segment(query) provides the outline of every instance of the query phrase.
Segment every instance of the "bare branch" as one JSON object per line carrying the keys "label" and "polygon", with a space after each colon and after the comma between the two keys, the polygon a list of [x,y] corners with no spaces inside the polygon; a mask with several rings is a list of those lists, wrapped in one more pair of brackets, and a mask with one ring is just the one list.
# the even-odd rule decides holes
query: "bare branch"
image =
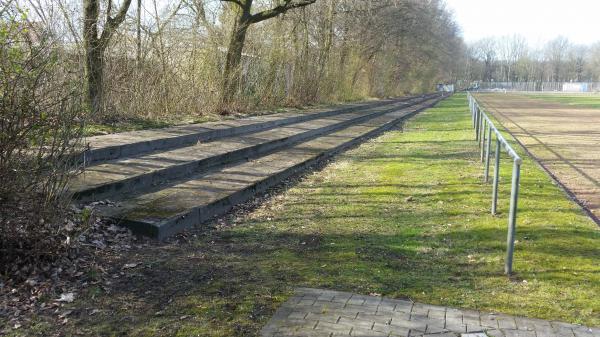
{"label": "bare branch", "polygon": [[62,13],[68,28],[78,48],[77,47],[77,51],[80,55],[81,53],[81,42],[71,19],[69,14],[66,9],[64,4],[63,1],[58,1],[58,5],[61,12]]}
{"label": "bare branch", "polygon": [[112,17],[108,16],[105,28],[101,35],[100,39],[100,43],[102,47],[106,47],[110,38],[118,26],[123,22],[126,17],[127,12],[132,1],[133,0],[124,0],[120,7],[116,16]]}
{"label": "bare branch", "polygon": [[282,14],[292,9],[297,8],[304,7],[313,4],[318,0],[303,0],[295,1],[291,0],[287,0],[282,4],[277,6],[271,9],[267,10],[251,15],[250,21],[253,23],[257,23],[277,16]]}
{"label": "bare branch", "polygon": [[5,12],[8,12],[10,6],[14,0],[9,0],[4,4],[0,10],[0,16],[4,15]]}
{"label": "bare branch", "polygon": [[234,3],[241,7],[245,7],[244,6],[239,0],[220,0],[223,2],[229,2]]}

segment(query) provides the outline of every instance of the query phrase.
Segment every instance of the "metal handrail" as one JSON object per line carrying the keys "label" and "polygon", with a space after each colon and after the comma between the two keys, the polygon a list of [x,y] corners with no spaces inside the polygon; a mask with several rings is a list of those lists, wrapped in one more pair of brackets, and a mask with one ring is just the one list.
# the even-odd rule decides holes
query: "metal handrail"
{"label": "metal handrail", "polygon": [[500,154],[502,146],[513,160],[513,168],[512,177],[507,240],[507,255],[505,263],[505,273],[508,275],[512,274],[516,225],[517,207],[519,190],[521,158],[505,139],[476,99],[468,92],[468,99],[472,117],[473,127],[475,130],[475,138],[481,148],[481,161],[485,163],[484,168],[484,182],[487,183],[489,179],[489,175],[492,135],[495,134],[496,143],[491,212],[495,216],[497,212],[498,184],[499,180]]}

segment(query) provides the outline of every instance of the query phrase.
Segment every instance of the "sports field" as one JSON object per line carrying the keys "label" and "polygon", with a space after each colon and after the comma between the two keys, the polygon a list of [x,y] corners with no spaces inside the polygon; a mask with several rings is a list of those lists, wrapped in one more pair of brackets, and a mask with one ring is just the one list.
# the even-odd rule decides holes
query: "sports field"
{"label": "sports field", "polygon": [[576,200],[589,211],[596,221],[600,215],[600,154],[600,95],[556,94],[520,94],[486,93],[475,95],[481,103],[503,125]]}

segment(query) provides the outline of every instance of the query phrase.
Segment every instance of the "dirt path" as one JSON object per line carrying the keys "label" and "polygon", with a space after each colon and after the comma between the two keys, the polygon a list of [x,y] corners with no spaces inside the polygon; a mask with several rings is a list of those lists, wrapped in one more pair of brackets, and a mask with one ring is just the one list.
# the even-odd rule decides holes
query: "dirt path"
{"label": "dirt path", "polygon": [[476,96],[488,111],[492,112],[495,116],[513,135],[566,190],[578,203],[584,207],[598,224],[600,215],[600,148],[600,110],[574,108],[564,104],[540,100],[516,94],[480,94]]}

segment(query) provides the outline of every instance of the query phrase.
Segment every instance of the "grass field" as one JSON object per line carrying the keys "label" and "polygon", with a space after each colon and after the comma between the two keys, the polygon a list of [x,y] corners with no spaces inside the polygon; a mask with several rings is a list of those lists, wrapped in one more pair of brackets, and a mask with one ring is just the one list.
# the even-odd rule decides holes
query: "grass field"
{"label": "grass field", "polygon": [[568,105],[574,107],[579,108],[583,108],[600,109],[600,94],[534,94],[530,94],[526,96],[533,98],[538,99],[545,101],[559,103]]}
{"label": "grass field", "polygon": [[[490,216],[490,186],[481,183],[482,170],[464,94],[458,94],[421,114],[405,125],[404,132],[392,131],[338,157],[335,161],[280,193],[275,193],[257,209],[225,218],[213,229],[196,232],[197,237],[186,243],[156,244],[116,257],[115,268],[134,261],[142,264],[115,281],[109,294],[97,285],[73,304],[74,313],[62,330],[90,335],[179,336],[255,336],[278,306],[300,285],[411,299],[422,302],[596,325],[600,325],[600,230],[549,178],[531,159],[524,158],[515,261],[516,275],[510,279],[503,275],[510,176],[510,164],[502,167],[500,216]],[[31,332],[43,334],[56,329],[40,320]]]}

